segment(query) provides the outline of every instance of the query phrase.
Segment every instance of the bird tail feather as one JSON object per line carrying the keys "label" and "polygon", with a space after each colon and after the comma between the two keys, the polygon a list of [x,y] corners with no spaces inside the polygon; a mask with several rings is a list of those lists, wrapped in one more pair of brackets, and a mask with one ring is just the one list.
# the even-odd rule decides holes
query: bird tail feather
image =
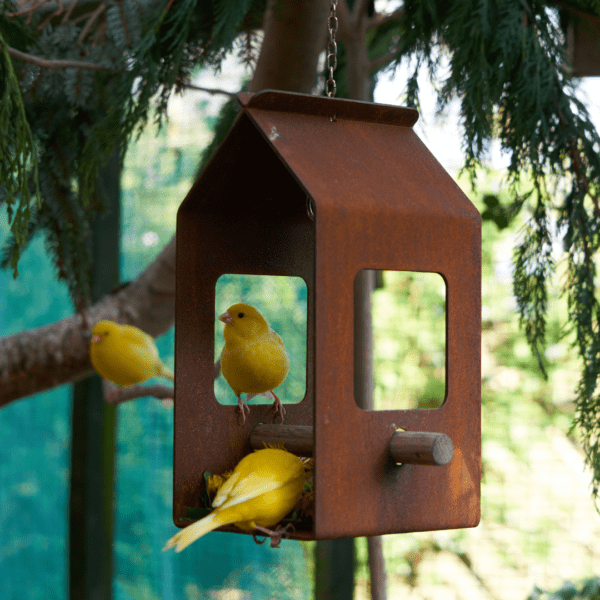
{"label": "bird tail feather", "polygon": [[160,375],[172,381],[174,381],[174,373],[163,364],[161,362],[160,369]]}
{"label": "bird tail feather", "polygon": [[213,530],[223,525],[229,524],[231,521],[219,511],[218,510],[184,528],[168,540],[162,550],[164,551],[176,546],[175,552],[180,552],[196,540]]}

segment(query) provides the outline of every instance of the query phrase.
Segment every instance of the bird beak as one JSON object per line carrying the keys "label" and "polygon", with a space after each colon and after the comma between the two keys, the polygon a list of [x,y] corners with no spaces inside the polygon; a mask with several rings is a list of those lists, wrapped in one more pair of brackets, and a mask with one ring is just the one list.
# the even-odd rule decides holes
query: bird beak
{"label": "bird beak", "polygon": [[225,312],[218,317],[218,319],[224,323],[229,324],[227,323],[232,323],[233,320],[231,316],[228,312]]}
{"label": "bird beak", "polygon": [[97,343],[101,341],[101,336],[99,335],[93,335],[91,340],[93,344],[94,343]]}

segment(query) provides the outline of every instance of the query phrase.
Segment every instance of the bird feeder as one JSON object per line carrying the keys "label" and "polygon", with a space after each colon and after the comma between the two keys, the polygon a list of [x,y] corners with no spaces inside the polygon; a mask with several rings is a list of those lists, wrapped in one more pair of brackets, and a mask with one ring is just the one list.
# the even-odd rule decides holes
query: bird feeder
{"label": "bird feeder", "polygon": [[[174,522],[179,526],[190,524],[181,517],[199,504],[204,472],[223,473],[265,440],[286,440],[285,449],[314,458],[314,517],[311,530],[295,530],[292,539],[324,539],[477,526],[480,514],[480,413],[481,227],[480,214],[411,129],[419,115],[412,109],[321,97],[268,91],[238,94],[241,111],[234,126],[179,208],[177,222],[175,370]],[[438,409],[366,411],[358,407],[353,396],[353,283],[362,268],[440,273],[446,285],[446,398]],[[298,404],[288,404],[284,425],[271,425],[271,405],[253,405],[244,425],[238,423],[237,407],[218,404],[213,391],[215,288],[219,276],[228,273],[303,277],[308,291],[306,395]]]}

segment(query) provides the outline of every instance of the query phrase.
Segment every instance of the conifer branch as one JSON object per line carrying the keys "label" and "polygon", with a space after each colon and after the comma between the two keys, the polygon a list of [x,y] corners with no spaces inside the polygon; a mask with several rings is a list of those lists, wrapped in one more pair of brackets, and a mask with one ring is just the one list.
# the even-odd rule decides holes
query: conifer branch
{"label": "conifer branch", "polygon": [[58,59],[44,59],[15,49],[9,46],[6,46],[7,53],[12,57],[25,62],[47,69],[60,69],[73,68],[94,70],[98,71],[119,72],[116,70],[99,64],[82,61]]}
{"label": "conifer branch", "polygon": [[398,58],[400,54],[400,50],[393,50],[373,59],[368,61],[368,67],[370,72],[377,70],[380,70]]}
{"label": "conifer branch", "polygon": [[85,25],[79,35],[77,40],[79,44],[82,44],[84,40],[96,19],[106,10],[108,6],[107,2],[103,2],[93,11],[84,15],[89,19]]}
{"label": "conifer branch", "polygon": [[27,24],[30,24],[33,12],[43,5],[51,1],[52,0],[41,0],[36,4],[34,4],[24,9],[9,13],[5,15],[8,18],[12,18],[25,15],[26,14],[28,15]]}
{"label": "conifer branch", "polygon": [[237,92],[232,92],[224,90],[217,88],[210,88],[199,86],[186,82],[184,82],[182,86],[183,88],[192,90],[199,91],[211,94],[219,94],[228,96],[233,97],[237,95]]}
{"label": "conifer branch", "polygon": [[600,205],[597,196],[591,192],[588,180],[583,172],[578,152],[572,140],[569,140],[569,149],[571,156],[571,163],[578,180],[583,187],[586,193],[591,199],[594,205],[597,215],[600,216]]}
{"label": "conifer branch", "polygon": [[[591,192],[588,180],[582,168],[579,153],[572,138],[568,140],[569,152],[571,156],[571,163],[576,175],[576,179],[581,183],[587,195],[589,195],[594,205],[597,215],[600,216],[600,205],[597,196]],[[562,111],[555,101],[555,105],[559,119],[563,127],[567,127],[568,125]]]}
{"label": "conifer branch", "polygon": [[125,33],[126,43],[128,47],[131,47],[131,38],[127,22],[122,4],[122,0],[116,0],[119,11],[124,32]]}

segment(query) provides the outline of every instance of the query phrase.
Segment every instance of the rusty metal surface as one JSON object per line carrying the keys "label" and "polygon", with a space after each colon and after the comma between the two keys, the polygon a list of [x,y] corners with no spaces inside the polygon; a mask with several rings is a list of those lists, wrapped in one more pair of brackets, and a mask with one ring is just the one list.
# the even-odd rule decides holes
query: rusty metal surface
{"label": "rusty metal surface", "polygon": [[323,97],[268,90],[265,90],[257,94],[243,92],[238,95],[239,101],[244,108],[274,111],[282,113],[296,113],[307,114],[313,117],[323,117],[331,119],[353,120],[412,127],[418,119],[418,112],[410,108],[379,104],[343,99],[335,99]]}
{"label": "rusty metal surface", "polygon": [[[212,393],[215,280],[224,273],[272,274],[304,277],[308,289],[307,394],[301,403],[287,406],[286,425],[313,425],[315,433],[315,519],[313,532],[297,532],[296,537],[319,539],[474,526],[479,522],[480,484],[480,402],[481,234],[479,213],[413,132],[414,111],[341,100],[272,92],[240,95],[243,111],[223,145],[189,193],[178,211],[177,234],[176,362],[174,485],[174,517],[177,525],[185,506],[197,506],[204,470],[218,473],[231,468],[250,450],[250,433],[256,424],[269,421],[269,406],[253,406],[244,427],[238,427],[234,406],[221,406]],[[363,268],[441,273],[447,285],[447,396],[441,408],[429,410],[362,411],[353,399],[353,280]],[[454,443],[454,457],[447,466],[397,465],[389,457],[390,438],[398,430],[446,433]],[[316,205],[316,219],[311,221],[306,212],[307,193]]]}

